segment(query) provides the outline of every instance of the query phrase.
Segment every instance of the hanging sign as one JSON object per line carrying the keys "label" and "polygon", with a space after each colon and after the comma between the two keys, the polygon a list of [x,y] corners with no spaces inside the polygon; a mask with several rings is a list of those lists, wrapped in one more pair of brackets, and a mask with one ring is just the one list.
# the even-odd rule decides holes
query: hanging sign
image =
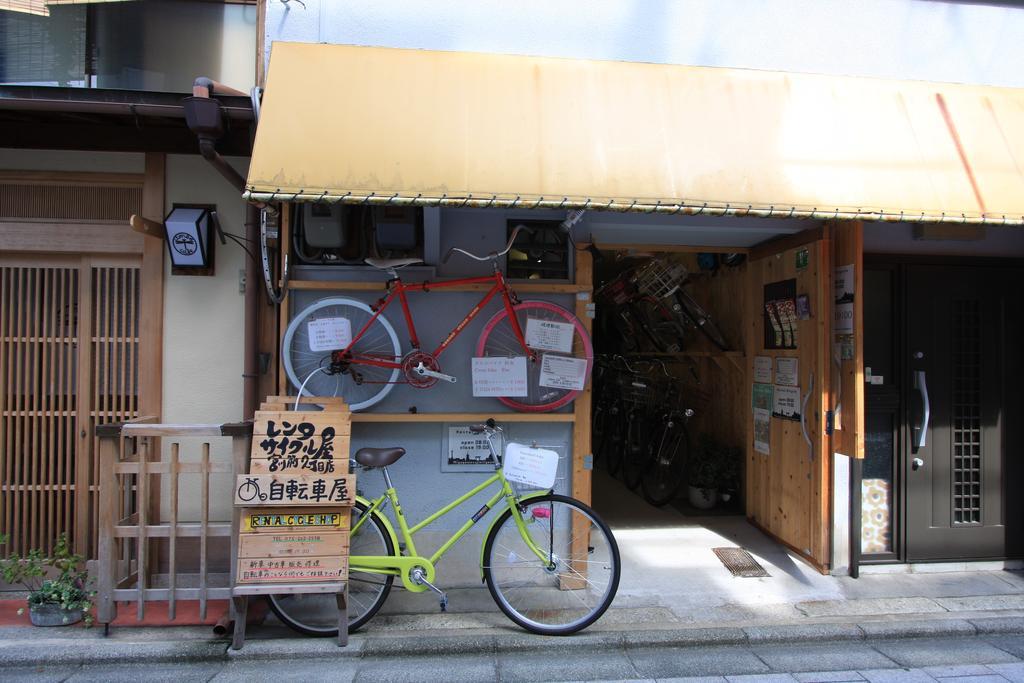
{"label": "hanging sign", "polygon": [[474,397],[520,397],[528,395],[527,382],[527,357],[488,357],[472,359],[472,392]]}
{"label": "hanging sign", "polygon": [[784,386],[776,384],[774,388],[773,399],[773,408],[772,413],[773,417],[796,421],[800,421],[800,397],[799,388],[794,386]]}
{"label": "hanging sign", "polygon": [[545,351],[551,351],[563,353],[571,353],[573,342],[574,324],[528,318],[526,327],[525,336],[527,346],[533,349]]}
{"label": "hanging sign", "polygon": [[516,443],[509,443],[506,449],[503,464],[503,471],[506,479],[523,485],[540,489],[550,489],[554,487],[557,471],[559,457],[557,452],[552,450],[528,446]]}
{"label": "hanging sign", "polygon": [[833,333],[838,334],[852,334],[854,330],[853,310],[855,285],[854,280],[854,265],[851,264],[835,268],[834,291],[835,297]]}
{"label": "hanging sign", "polygon": [[307,327],[310,351],[317,352],[340,350],[347,348],[351,341],[351,323],[347,318],[337,317],[335,318],[321,318],[309,321]]}
{"label": "hanging sign", "polygon": [[539,385],[543,387],[581,391],[585,385],[588,360],[549,354],[543,354],[542,358]]}
{"label": "hanging sign", "polygon": [[755,356],[753,365],[754,371],[754,382],[759,383],[771,383],[772,379],[772,361],[771,357],[761,356]]}
{"label": "hanging sign", "polygon": [[776,376],[775,381],[776,385],[795,386],[799,385],[798,376],[798,358],[776,357]]}

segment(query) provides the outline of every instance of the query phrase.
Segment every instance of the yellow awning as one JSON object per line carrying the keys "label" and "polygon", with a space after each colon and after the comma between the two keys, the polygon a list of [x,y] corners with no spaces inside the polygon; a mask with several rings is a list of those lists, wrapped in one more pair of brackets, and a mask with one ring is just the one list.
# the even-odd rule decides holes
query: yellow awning
{"label": "yellow awning", "polygon": [[418,205],[563,208],[691,214],[695,213],[1024,224],[1024,90],[716,68],[280,42],[274,44],[249,173],[247,199]]}

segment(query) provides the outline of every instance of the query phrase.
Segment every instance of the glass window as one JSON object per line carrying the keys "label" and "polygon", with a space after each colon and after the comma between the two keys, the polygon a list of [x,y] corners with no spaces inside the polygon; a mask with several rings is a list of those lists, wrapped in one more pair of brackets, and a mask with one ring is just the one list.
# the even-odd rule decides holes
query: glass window
{"label": "glass window", "polygon": [[861,501],[861,552],[865,554],[888,553],[893,551],[893,540],[895,517],[894,503],[895,499],[893,470],[895,450],[894,435],[894,413],[869,411],[866,415],[866,449],[862,472]]}
{"label": "glass window", "polygon": [[39,14],[0,9],[0,83],[104,88],[189,93],[196,76],[206,76],[246,92],[255,82],[257,8],[255,4],[224,3],[186,0],[139,0],[120,2],[98,2],[64,6],[39,2]]}

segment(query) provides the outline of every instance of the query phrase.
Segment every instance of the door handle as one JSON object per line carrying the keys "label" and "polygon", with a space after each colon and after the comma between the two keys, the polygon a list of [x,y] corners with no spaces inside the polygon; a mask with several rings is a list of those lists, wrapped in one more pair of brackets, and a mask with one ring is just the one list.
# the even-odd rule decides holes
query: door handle
{"label": "door handle", "polygon": [[914,387],[918,390],[922,403],[922,421],[920,426],[914,428],[916,432],[913,445],[915,449],[920,449],[926,447],[926,436],[930,421],[930,403],[926,380],[926,372],[923,370],[914,371]]}

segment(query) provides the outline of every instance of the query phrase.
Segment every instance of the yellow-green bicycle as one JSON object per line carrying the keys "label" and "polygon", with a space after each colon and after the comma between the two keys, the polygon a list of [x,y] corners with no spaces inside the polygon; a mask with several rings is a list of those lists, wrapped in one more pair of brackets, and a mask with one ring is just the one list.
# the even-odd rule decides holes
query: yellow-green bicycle
{"label": "yellow-green bicycle", "polygon": [[[354,632],[370,620],[385,602],[396,576],[407,590],[417,592],[433,591],[440,597],[441,609],[446,610],[447,596],[435,584],[437,562],[492,508],[503,506],[486,535],[480,558],[481,575],[498,607],[513,621],[531,632],[550,635],[566,635],[585,629],[604,613],[615,597],[620,577],[620,555],[612,532],[592,509],[578,500],[546,490],[519,492],[519,486],[507,480],[493,438],[501,436],[501,429],[492,421],[471,427],[473,432],[486,435],[495,472],[491,477],[412,527],[408,525],[387,469],[406,453],[403,448],[361,448],[353,458],[364,469],[381,469],[387,489],[373,501],[358,496],[351,518],[349,570],[349,631]],[[317,636],[337,635],[337,610],[333,596],[303,595],[270,595],[271,608],[285,624],[302,633]],[[500,486],[496,493],[429,557],[418,554],[414,534],[494,484]],[[393,509],[403,543],[383,510],[389,501]]]}

